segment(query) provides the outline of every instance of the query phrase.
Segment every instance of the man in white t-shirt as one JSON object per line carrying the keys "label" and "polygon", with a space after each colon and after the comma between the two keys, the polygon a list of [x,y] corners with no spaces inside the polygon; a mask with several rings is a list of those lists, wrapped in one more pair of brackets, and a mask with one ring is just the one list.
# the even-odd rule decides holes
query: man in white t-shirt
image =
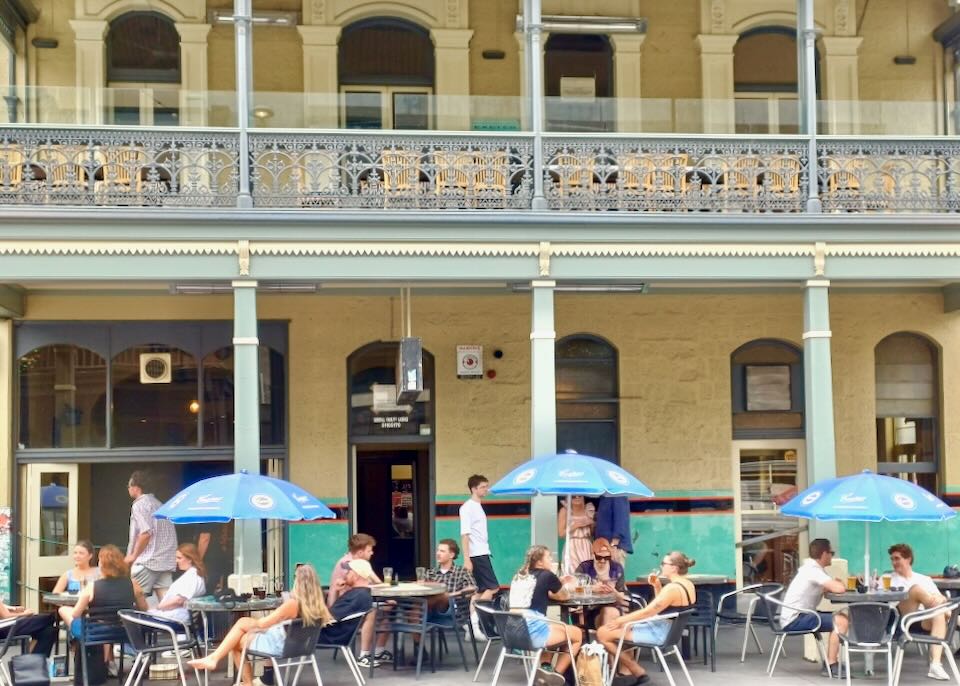
{"label": "man in white t-shirt", "polygon": [[489,493],[489,482],[487,478],[478,474],[470,476],[467,484],[472,496],[459,508],[461,542],[464,558],[464,568],[474,576],[478,593],[475,600],[490,600],[499,589],[499,584],[491,562],[488,538],[487,519],[480,500]]}
{"label": "man in white t-shirt", "polygon": [[[816,618],[807,614],[802,614],[791,608],[815,611],[825,592],[841,593],[847,590],[844,582],[830,577],[824,570],[831,562],[835,553],[828,539],[819,538],[810,542],[808,550],[810,557],[804,561],[786,590],[783,601],[787,607],[781,611],[780,621],[782,628],[792,631],[812,630],[816,625]],[[828,647],[828,661],[831,673],[835,676],[840,674],[838,659],[840,646],[837,631],[845,633],[849,627],[846,615],[838,613],[819,612],[821,632],[830,632]]]}
{"label": "man in white t-shirt", "polygon": [[[891,588],[904,589],[909,596],[897,605],[901,616],[920,609],[931,608],[946,602],[946,598],[940,593],[931,577],[911,570],[914,557],[911,547],[905,543],[898,543],[887,549],[894,572],[891,581]],[[942,645],[929,645],[930,662],[927,676],[933,680],[951,680],[941,663],[942,653]],[[932,619],[923,621],[920,625],[934,637],[942,638],[946,636],[947,622],[951,613],[947,612]]]}

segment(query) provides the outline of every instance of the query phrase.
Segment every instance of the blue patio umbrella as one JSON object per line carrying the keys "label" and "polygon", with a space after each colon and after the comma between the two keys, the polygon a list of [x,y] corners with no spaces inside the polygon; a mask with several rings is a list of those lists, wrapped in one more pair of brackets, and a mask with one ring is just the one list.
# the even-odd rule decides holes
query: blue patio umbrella
{"label": "blue patio umbrella", "polygon": [[781,513],[788,516],[825,521],[865,521],[865,539],[864,576],[869,575],[870,563],[869,545],[870,522],[887,521],[942,521],[956,516],[956,512],[932,493],[906,480],[877,474],[866,470],[858,474],[826,480],[816,483],[794,497],[781,508]]}
{"label": "blue patio umbrella", "polygon": [[[241,470],[241,472],[201,480],[185,488],[158,509],[154,514],[156,518],[169,520],[176,523],[228,522],[234,520],[276,519],[290,521],[312,520],[336,517],[335,513],[323,503],[298,486],[286,481]],[[239,568],[243,569],[241,548]]]}
{"label": "blue patio umbrella", "polygon": [[56,483],[52,483],[42,487],[40,496],[42,508],[67,508],[69,500],[69,489]]}
{"label": "blue patio umbrella", "polygon": [[[653,491],[634,476],[616,464],[600,458],[579,454],[573,451],[537,457],[515,468],[490,488],[492,493],[508,495],[566,495],[567,513],[571,512],[571,495],[599,496],[608,495],[633,495],[643,497],[653,497]],[[567,541],[570,540],[570,516],[567,516]],[[564,566],[567,567],[568,544],[564,548]]]}

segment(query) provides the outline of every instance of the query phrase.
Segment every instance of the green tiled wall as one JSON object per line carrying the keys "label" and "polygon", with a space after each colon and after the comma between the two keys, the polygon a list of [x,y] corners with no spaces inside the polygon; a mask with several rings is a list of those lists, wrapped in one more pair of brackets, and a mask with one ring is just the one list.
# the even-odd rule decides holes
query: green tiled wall
{"label": "green tiled wall", "polygon": [[[915,552],[914,569],[925,574],[940,575],[946,565],[960,564],[960,516],[941,522],[881,522],[870,525],[870,546],[871,566],[882,571],[890,568],[887,548],[894,543],[907,542]],[[839,522],[840,542],[835,547],[840,555],[848,560],[850,572],[862,573],[864,549],[864,524],[856,522]]]}

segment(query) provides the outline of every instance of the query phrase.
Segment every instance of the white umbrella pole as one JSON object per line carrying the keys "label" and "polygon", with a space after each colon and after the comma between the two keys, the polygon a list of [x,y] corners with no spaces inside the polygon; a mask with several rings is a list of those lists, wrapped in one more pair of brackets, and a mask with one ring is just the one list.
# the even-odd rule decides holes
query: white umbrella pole
{"label": "white umbrella pole", "polygon": [[865,523],[865,537],[864,542],[865,546],[864,555],[864,581],[869,587],[870,579],[870,523],[869,521]]}
{"label": "white umbrella pole", "polygon": [[564,542],[563,563],[563,572],[566,574],[572,574],[574,570],[571,569],[570,552],[570,539],[571,529],[572,507],[572,497],[569,493],[566,498],[566,534]]}

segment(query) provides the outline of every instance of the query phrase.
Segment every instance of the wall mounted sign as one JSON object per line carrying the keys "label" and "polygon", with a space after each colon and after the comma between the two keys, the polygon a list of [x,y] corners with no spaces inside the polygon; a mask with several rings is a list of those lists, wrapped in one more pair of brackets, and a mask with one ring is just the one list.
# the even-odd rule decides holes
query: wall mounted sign
{"label": "wall mounted sign", "polygon": [[479,345],[458,345],[456,350],[457,354],[457,375],[461,378],[479,378],[483,376],[483,347]]}

